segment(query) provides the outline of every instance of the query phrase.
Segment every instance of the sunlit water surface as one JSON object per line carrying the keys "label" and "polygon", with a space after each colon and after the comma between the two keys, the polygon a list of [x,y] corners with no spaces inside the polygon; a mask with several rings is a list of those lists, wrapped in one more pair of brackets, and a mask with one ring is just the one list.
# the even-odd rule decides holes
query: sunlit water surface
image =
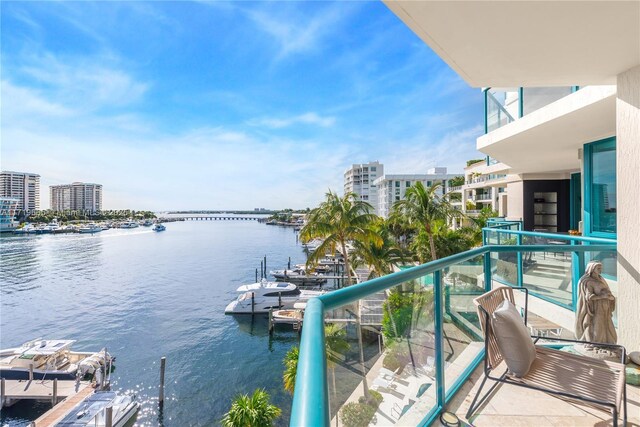
{"label": "sunlit water surface", "polygon": [[[283,411],[277,425],[287,425],[292,398],[282,389],[283,357],[288,349],[298,342],[298,334],[282,328],[270,338],[265,318],[237,317],[224,315],[224,308],[236,295],[236,287],[255,280],[255,271],[266,254],[268,269],[283,268],[291,256],[292,263],[304,262],[305,256],[292,230],[249,221],[188,221],[167,224],[167,231],[157,233],[146,227],[128,230],[110,230],[92,235],[1,236],[0,241],[0,348],[14,347],[35,337],[77,339],[74,349],[89,351],[105,347],[118,358],[112,380],[112,390],[136,393],[142,404],[136,425],[194,426],[217,425],[237,394],[264,387]],[[2,425],[16,426],[28,424],[27,416],[34,417],[48,409],[49,404],[27,405],[23,402],[2,412]],[[159,361],[163,355],[167,358],[165,404],[162,415],[158,409]]]}

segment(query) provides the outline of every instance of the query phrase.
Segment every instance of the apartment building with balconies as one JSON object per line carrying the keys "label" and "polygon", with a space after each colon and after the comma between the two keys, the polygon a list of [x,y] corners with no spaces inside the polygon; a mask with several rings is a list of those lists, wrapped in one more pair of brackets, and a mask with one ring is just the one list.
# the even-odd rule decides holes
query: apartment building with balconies
{"label": "apartment building with balconies", "polygon": [[40,209],[40,175],[26,172],[2,171],[0,174],[0,197],[12,198],[18,201],[16,208],[17,212],[33,212]]}
{"label": "apartment building with balconies", "polygon": [[449,180],[457,176],[456,174],[447,174],[447,167],[437,167],[427,170],[427,174],[387,174],[375,179],[374,184],[377,188],[378,205],[377,205],[376,214],[384,218],[388,218],[394,203],[404,199],[406,191],[418,182],[422,182],[424,186],[429,187],[435,185],[440,185],[438,194],[441,198],[446,192],[449,187]]}
{"label": "apartment building with balconies", "polygon": [[[383,399],[372,422],[399,425],[461,425],[465,424],[498,426],[620,425],[623,410],[628,425],[639,423],[638,387],[629,386],[617,396],[611,412],[544,393],[514,386],[518,381],[494,387],[480,398],[483,405],[471,414],[466,410],[480,394],[482,370],[487,371],[491,362],[481,363],[493,344],[484,344],[483,336],[491,327],[478,324],[473,298],[502,284],[526,288],[530,295],[528,307],[521,298],[515,305],[531,314],[529,331],[551,341],[556,337],[574,339],[576,314],[580,297],[579,281],[590,261],[601,261],[605,279],[616,299],[615,317],[616,341],[630,351],[640,351],[640,272],[640,186],[640,1],[551,2],[467,2],[383,0],[391,11],[471,86],[482,90],[485,106],[485,133],[477,138],[477,149],[489,157],[488,169],[472,179],[473,195],[484,199],[486,181],[473,182],[484,175],[506,175],[506,217],[515,221],[484,230],[484,247],[442,259],[323,298],[306,313],[298,371],[306,375],[297,381],[292,413],[292,424],[333,423],[325,372],[314,373],[315,366],[324,366],[325,350],[322,345],[323,311],[357,306],[381,291],[414,289],[424,293],[418,301],[434,300],[424,307],[414,306],[414,326],[399,342],[409,349],[400,353],[397,347],[385,350],[385,356],[406,356],[398,375],[377,361],[370,370],[362,363],[363,380],[354,384],[350,402],[367,395],[366,386],[377,387]],[[580,381],[574,370],[553,380],[560,390],[581,389],[584,398],[597,402],[599,374],[593,371]],[[475,269],[477,280],[461,279]],[[582,236],[568,235],[569,230],[582,229]],[[624,366],[618,383],[624,383]],[[419,274],[422,286],[415,286]],[[461,280],[466,288],[459,293]]]}
{"label": "apartment building with balconies", "polygon": [[371,162],[360,164],[354,164],[344,172],[344,193],[354,193],[362,200],[372,205],[374,211],[378,205],[378,196],[377,187],[373,184],[376,179],[384,174],[384,165],[375,160]]}
{"label": "apartment building with balconies", "polygon": [[76,211],[84,211],[94,213],[102,210],[102,184],[75,182],[71,184],[50,186],[50,195],[51,209],[55,211],[65,211],[69,210]]}

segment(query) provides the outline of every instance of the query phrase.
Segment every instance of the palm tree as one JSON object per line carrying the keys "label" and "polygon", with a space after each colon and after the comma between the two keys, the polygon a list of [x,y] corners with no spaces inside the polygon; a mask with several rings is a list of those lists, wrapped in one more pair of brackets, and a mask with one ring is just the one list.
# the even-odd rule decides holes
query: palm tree
{"label": "palm tree", "polygon": [[[434,238],[434,232],[433,227],[436,221],[441,221],[448,222],[451,218],[459,216],[460,212],[453,208],[446,198],[440,197],[438,194],[442,185],[438,184],[425,188],[422,182],[417,182],[414,186],[408,189],[405,194],[405,199],[396,202],[393,207],[393,216],[403,216],[407,219],[409,223],[422,229],[427,234],[430,250],[431,260],[437,260],[437,256]],[[422,263],[427,260],[421,259]]]}
{"label": "palm tree", "polygon": [[245,395],[240,395],[235,398],[230,409],[225,415],[222,420],[223,427],[267,427],[272,426],[274,420],[281,415],[281,410],[277,407],[269,403],[270,395],[263,389],[256,389],[252,396]]}
{"label": "palm tree", "polygon": [[290,394],[294,393],[297,370],[297,366],[299,355],[299,347],[294,345],[286,354],[283,363],[285,365],[285,369],[283,373],[283,383],[285,391],[289,392]]}
{"label": "palm tree", "polygon": [[373,231],[381,237],[383,244],[379,246],[369,243],[354,242],[354,251],[355,259],[354,264],[364,264],[368,266],[371,271],[368,279],[379,277],[389,274],[393,271],[393,266],[404,261],[405,256],[402,250],[396,246],[394,241],[391,236],[391,232],[387,223],[382,218],[378,218],[371,226]]}
{"label": "palm tree", "polygon": [[382,245],[382,238],[369,228],[369,224],[377,218],[375,214],[371,214],[372,206],[366,202],[360,201],[355,193],[348,193],[341,197],[330,191],[326,195],[326,200],[322,203],[309,214],[306,225],[302,228],[300,235],[303,242],[316,238],[320,238],[324,241],[308,259],[308,264],[313,265],[327,253],[335,254],[337,249],[343,254],[345,262],[345,269],[347,273],[347,285],[351,285],[351,266],[347,244],[348,240],[365,244]]}

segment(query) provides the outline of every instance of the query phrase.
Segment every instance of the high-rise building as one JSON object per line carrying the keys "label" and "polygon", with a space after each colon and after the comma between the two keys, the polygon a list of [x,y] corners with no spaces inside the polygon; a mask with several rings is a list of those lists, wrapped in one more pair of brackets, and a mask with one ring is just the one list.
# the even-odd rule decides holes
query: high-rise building
{"label": "high-rise building", "polygon": [[102,210],[102,184],[75,182],[71,184],[50,186],[50,193],[51,209],[57,211],[73,210],[95,212]]}
{"label": "high-rise building", "polygon": [[374,180],[374,184],[377,188],[377,197],[376,214],[384,218],[388,218],[394,202],[404,199],[406,190],[412,187],[418,182],[422,182],[425,187],[429,187],[437,184],[441,185],[438,194],[440,197],[444,195],[449,186],[448,181],[459,175],[453,174],[447,174],[447,167],[438,167],[427,170],[427,174],[399,174],[383,175]]}
{"label": "high-rise building", "polygon": [[27,211],[32,212],[40,209],[40,175],[31,173],[8,171],[2,171],[0,174],[0,197],[5,197],[17,199],[18,203],[16,207],[17,211]]}
{"label": "high-rise building", "polygon": [[372,182],[384,174],[384,165],[376,161],[364,164],[354,164],[344,172],[344,190],[345,194],[352,192],[359,196],[360,200],[367,202],[372,205],[375,211],[378,204],[378,194],[376,186]]}

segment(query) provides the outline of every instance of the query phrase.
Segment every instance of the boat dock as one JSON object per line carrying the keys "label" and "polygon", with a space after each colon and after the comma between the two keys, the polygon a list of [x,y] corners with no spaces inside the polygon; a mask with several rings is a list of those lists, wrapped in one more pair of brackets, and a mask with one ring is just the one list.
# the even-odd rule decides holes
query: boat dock
{"label": "boat dock", "polygon": [[47,427],[55,425],[56,422],[61,419],[72,409],[79,403],[92,393],[95,391],[88,382],[83,388],[79,389],[76,393],[69,396],[56,405],[37,419],[32,424],[33,427]]}
{"label": "boat dock", "polygon": [[2,403],[2,407],[10,405],[16,401],[21,400],[50,400],[54,406],[61,399],[75,395],[86,389],[93,391],[90,382],[84,381],[80,382],[73,380],[12,380],[2,379],[0,389],[0,400]]}

